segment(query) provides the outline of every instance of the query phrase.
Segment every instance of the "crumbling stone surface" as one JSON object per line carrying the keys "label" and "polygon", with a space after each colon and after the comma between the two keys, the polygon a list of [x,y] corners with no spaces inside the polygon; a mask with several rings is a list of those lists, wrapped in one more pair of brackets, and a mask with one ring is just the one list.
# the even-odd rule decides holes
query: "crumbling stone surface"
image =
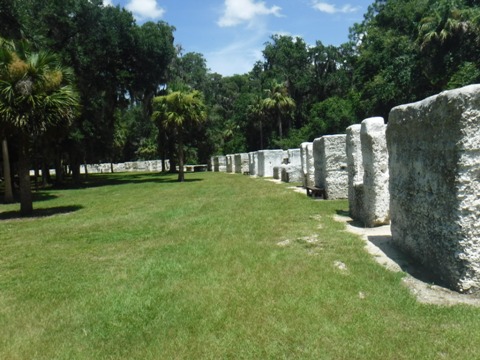
{"label": "crumbling stone surface", "polygon": [[389,152],[392,239],[400,247],[412,256],[451,288],[461,292],[478,292],[480,288],[480,130],[480,85],[472,85],[458,89],[444,92],[419,102],[396,107],[390,112],[387,130],[387,141]]}
{"label": "crumbling stone surface", "polygon": [[251,152],[248,154],[249,160],[249,171],[250,175],[254,176],[257,175],[258,169],[258,154],[255,150],[255,152]]}
{"label": "crumbling stone surface", "polygon": [[[115,163],[87,164],[86,169],[87,173],[110,173],[113,168],[113,172],[134,172],[138,171],[153,172],[158,172],[162,171],[162,160],[150,160],[148,161],[140,161],[120,163]],[[165,160],[165,165],[167,172],[170,168],[169,160]],[[80,172],[85,174],[85,165],[80,165]]]}
{"label": "crumbling stone surface", "polygon": [[303,175],[303,186],[306,187],[314,186],[315,182],[314,177],[314,172],[313,147],[313,142],[305,142],[300,145],[301,157],[301,164]]}
{"label": "crumbling stone surface", "polygon": [[208,163],[208,171],[212,171],[213,173],[214,169],[215,157],[213,156],[211,156]]}
{"label": "crumbling stone surface", "polygon": [[323,136],[314,140],[313,147],[315,186],[321,188],[325,188],[325,195],[326,199],[344,199],[348,198],[348,178],[346,152],[346,134],[332,135]]}
{"label": "crumbling stone surface", "polygon": [[278,150],[262,150],[258,151],[258,176],[265,177],[273,177],[273,170],[275,166],[279,166],[282,164],[284,157],[284,153],[282,149]]}
{"label": "crumbling stone surface", "polygon": [[234,172],[234,154],[227,154],[226,157],[226,171],[227,173],[231,173]]}
{"label": "crumbling stone surface", "polygon": [[274,166],[273,171],[273,178],[277,180],[280,180],[281,177],[282,167],[286,165],[282,165],[280,166]]}
{"label": "crumbling stone surface", "polygon": [[347,158],[348,180],[348,191],[349,209],[350,217],[353,219],[358,220],[363,212],[363,178],[364,174],[360,134],[361,126],[359,123],[346,128],[346,150]]}
{"label": "crumbling stone surface", "polygon": [[237,173],[243,174],[245,172],[249,172],[249,160],[248,153],[240,153],[234,155],[234,172]]}
{"label": "crumbling stone surface", "polygon": [[214,171],[217,172],[225,172],[227,171],[227,167],[226,164],[227,160],[226,156],[224,156],[220,155],[222,156],[216,156],[214,159]]}
{"label": "crumbling stone surface", "polygon": [[280,176],[280,180],[283,182],[290,183],[297,182],[302,183],[303,179],[304,179],[301,167],[301,165],[285,164],[287,165],[282,165],[280,168],[281,171]]}
{"label": "crumbling stone surface", "polygon": [[293,149],[288,149],[287,151],[288,157],[288,161],[286,166],[282,169],[281,178],[282,182],[299,182],[303,184],[304,179],[304,175],[302,169],[302,156],[300,147]]}
{"label": "crumbling stone surface", "polygon": [[360,134],[362,154],[362,161],[364,170],[363,177],[363,210],[359,215],[359,219],[368,227],[384,225],[390,223],[390,197],[389,188],[388,153],[385,134],[386,126],[382,117],[372,117],[362,121]]}

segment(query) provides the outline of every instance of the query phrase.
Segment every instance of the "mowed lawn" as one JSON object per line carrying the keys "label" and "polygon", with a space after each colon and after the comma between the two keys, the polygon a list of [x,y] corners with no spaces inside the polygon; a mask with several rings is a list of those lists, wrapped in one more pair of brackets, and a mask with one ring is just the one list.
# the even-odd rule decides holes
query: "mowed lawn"
{"label": "mowed lawn", "polygon": [[[402,275],[389,272],[376,263],[365,251],[359,237],[344,231],[344,224],[336,222],[331,217],[348,209],[347,201],[315,201],[291,190],[288,186],[246,176],[215,173],[187,174],[185,183],[177,183],[173,174],[121,174],[92,176],[84,188],[38,192],[35,198],[36,218],[18,218],[18,205],[0,204],[0,359],[474,359],[480,356],[480,309],[466,306],[444,307],[418,304],[401,282]],[[346,270],[339,269],[335,262],[346,264]]]}

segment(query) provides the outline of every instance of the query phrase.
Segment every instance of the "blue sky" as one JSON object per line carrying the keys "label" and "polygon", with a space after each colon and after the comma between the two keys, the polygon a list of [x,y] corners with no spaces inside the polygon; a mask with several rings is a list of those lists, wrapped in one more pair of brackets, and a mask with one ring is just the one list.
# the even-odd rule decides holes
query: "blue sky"
{"label": "blue sky", "polygon": [[361,22],[372,0],[103,0],[105,5],[120,5],[131,11],[139,24],[148,21],[163,20],[175,27],[175,43],[181,45],[185,52],[198,52],[203,54],[207,61],[208,68],[225,76],[245,73],[251,70],[255,62],[262,59],[262,51],[273,34],[281,34],[302,37],[307,44],[314,45],[318,39],[325,45],[340,45],[348,40],[348,29],[356,22]]}

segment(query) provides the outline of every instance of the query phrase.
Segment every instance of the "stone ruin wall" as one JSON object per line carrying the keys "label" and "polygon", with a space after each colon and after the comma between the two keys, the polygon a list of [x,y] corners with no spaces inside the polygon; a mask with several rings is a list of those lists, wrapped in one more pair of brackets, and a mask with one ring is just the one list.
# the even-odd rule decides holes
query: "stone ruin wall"
{"label": "stone ruin wall", "polygon": [[258,153],[258,176],[263,177],[273,177],[273,173],[274,167],[280,166],[282,164],[284,157],[284,150],[259,150]]}
{"label": "stone ruin wall", "polygon": [[313,143],[313,149],[315,172],[315,186],[321,188],[325,188],[325,194],[327,199],[344,199],[348,198],[348,178],[346,152],[346,135],[343,134],[339,135],[328,135],[315,139]]}
{"label": "stone ruin wall", "polygon": [[227,173],[231,173],[234,172],[234,155],[230,154],[227,154],[226,157],[226,171]]}
{"label": "stone ruin wall", "polygon": [[287,150],[288,163],[281,168],[280,179],[281,181],[289,183],[292,182],[298,182],[303,183],[302,159],[301,158],[301,151],[298,147],[297,149],[291,149]]}
{"label": "stone ruin wall", "polygon": [[362,120],[360,133],[363,169],[363,187],[362,210],[358,218],[365,226],[370,227],[389,224],[390,220],[390,198],[389,187],[388,153],[386,141],[386,126],[382,117],[375,117]]}
{"label": "stone ruin wall", "polygon": [[361,126],[359,123],[346,128],[346,151],[347,159],[348,181],[348,190],[349,212],[351,219],[358,220],[363,212],[363,179],[364,173],[362,155],[360,134]]}
{"label": "stone ruin wall", "polygon": [[251,176],[256,176],[258,171],[258,154],[255,150],[255,152],[252,152],[248,153],[249,163],[249,172]]}
{"label": "stone ruin wall", "polygon": [[249,157],[248,153],[240,153],[234,155],[234,168],[235,166],[234,172],[237,173],[242,174],[246,172],[249,172]]}
{"label": "stone ruin wall", "polygon": [[472,85],[463,88],[444,92],[416,103],[395,107],[390,111],[387,138],[389,154],[391,209],[391,223],[392,239],[398,246],[411,255],[451,288],[463,292],[479,292],[480,286],[480,85]]}
{"label": "stone ruin wall", "polygon": [[314,171],[313,148],[313,142],[303,142],[300,147],[301,155],[301,164],[303,176],[303,187],[309,187],[314,186],[315,182],[314,175]]}
{"label": "stone ruin wall", "polygon": [[214,159],[214,171],[217,172],[226,172],[227,169],[226,164],[226,156],[220,155],[221,156],[216,156]]}
{"label": "stone ruin wall", "polygon": [[[148,161],[140,161],[120,163],[113,163],[87,164],[85,172],[85,165],[80,165],[80,173],[85,174],[87,170],[88,174],[101,173],[111,173],[112,168],[113,166],[113,172],[162,172],[162,160],[150,160]],[[169,171],[170,167],[169,160],[165,160],[166,171]]]}

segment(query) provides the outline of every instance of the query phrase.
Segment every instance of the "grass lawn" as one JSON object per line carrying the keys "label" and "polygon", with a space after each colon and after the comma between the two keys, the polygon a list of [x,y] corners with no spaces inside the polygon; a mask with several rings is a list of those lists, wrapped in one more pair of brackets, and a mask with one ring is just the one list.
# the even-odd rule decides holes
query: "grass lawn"
{"label": "grass lawn", "polygon": [[[480,309],[466,306],[442,307],[419,304],[401,284],[402,274],[387,272],[364,251],[360,238],[343,230],[344,225],[331,220],[334,214],[347,210],[347,201],[315,201],[291,190],[287,186],[245,176],[216,173],[186,174],[187,182],[177,184],[175,175],[155,174],[121,174],[92,176],[86,188],[38,192],[35,203],[36,217],[23,219],[18,217],[18,205],[0,204],[0,359],[474,359],[480,356]],[[334,264],[339,260],[348,268],[342,271]]]}

